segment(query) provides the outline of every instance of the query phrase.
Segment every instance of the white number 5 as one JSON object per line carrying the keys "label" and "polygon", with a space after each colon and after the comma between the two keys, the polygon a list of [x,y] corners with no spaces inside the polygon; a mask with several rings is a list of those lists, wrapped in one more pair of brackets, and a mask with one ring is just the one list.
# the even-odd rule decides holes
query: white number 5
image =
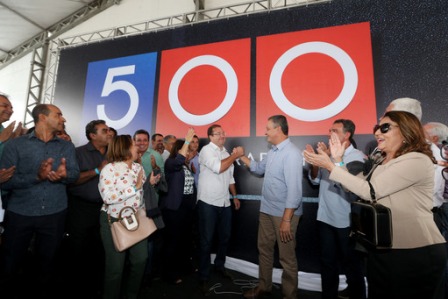
{"label": "white number 5", "polygon": [[105,109],[105,105],[103,104],[97,106],[97,114],[99,118],[105,120],[108,125],[118,130],[128,125],[132,120],[136,114],[138,109],[139,103],[139,96],[137,90],[134,85],[127,81],[121,80],[113,81],[114,77],[126,75],[130,75],[135,73],[135,65],[119,67],[108,69],[107,75],[104,84],[101,95],[101,97],[105,97],[109,96],[112,92],[120,90],[124,91],[128,94],[130,103],[129,108],[126,114],[123,118],[117,120],[113,120],[109,118],[106,114]]}

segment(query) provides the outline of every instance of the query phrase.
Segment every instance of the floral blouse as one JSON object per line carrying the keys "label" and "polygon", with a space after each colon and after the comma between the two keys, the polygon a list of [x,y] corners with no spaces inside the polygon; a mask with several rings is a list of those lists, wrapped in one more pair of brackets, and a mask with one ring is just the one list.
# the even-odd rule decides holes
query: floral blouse
{"label": "floral blouse", "polygon": [[[122,208],[129,206],[133,207],[136,210],[144,206],[143,193],[143,189],[134,190],[137,182],[138,175],[142,168],[141,164],[133,163],[130,169],[125,162],[114,162],[106,165],[101,171],[99,181],[99,191],[104,203],[101,210],[109,213],[111,217],[118,218],[119,213]],[[126,210],[121,216],[128,216],[132,213],[130,210]],[[143,181],[147,179],[143,170]]]}

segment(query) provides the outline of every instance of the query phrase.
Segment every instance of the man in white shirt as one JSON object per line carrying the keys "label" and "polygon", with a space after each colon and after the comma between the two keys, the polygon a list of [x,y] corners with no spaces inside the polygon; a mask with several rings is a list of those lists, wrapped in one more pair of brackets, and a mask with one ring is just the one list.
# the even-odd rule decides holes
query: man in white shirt
{"label": "man in white shirt", "polygon": [[233,198],[235,210],[238,210],[240,206],[240,201],[236,198],[237,194],[233,174],[234,167],[233,162],[245,153],[241,147],[234,148],[230,155],[224,147],[226,136],[221,126],[216,124],[209,127],[207,132],[210,143],[203,147],[199,155],[199,162],[201,170],[199,175],[198,194],[198,208],[200,243],[199,272],[200,288],[204,295],[208,295],[209,291],[207,285],[210,274],[210,256],[212,243],[216,227],[219,243],[215,261],[214,259],[215,270],[224,277],[230,278],[224,267],[227,249],[231,231],[231,220],[232,214],[229,190]]}

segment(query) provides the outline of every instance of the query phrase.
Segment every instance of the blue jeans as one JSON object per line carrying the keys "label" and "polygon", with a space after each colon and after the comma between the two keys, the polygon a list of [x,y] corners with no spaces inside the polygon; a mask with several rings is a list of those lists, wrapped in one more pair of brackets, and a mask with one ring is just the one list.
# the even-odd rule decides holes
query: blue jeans
{"label": "blue jeans", "polygon": [[210,257],[215,229],[218,235],[218,245],[216,257],[214,261],[215,268],[220,269],[224,269],[226,254],[231,232],[231,225],[232,215],[231,206],[227,207],[219,207],[207,204],[199,200],[197,204],[199,221],[200,246],[199,269],[199,280],[208,280],[210,275]]}

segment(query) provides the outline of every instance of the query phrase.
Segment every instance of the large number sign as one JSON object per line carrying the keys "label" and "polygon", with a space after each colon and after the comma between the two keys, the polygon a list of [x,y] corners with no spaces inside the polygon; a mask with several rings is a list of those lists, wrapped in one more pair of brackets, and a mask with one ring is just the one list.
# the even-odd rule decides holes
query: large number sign
{"label": "large number sign", "polygon": [[[157,54],[155,53],[144,54],[89,63],[87,77],[82,116],[82,123],[85,124],[94,119],[104,119],[108,125],[123,133],[131,134],[137,130],[143,128],[151,131],[153,105],[154,101],[154,95],[155,77]],[[84,133],[84,127],[81,125],[81,137]]]}
{"label": "large number sign", "polygon": [[284,114],[288,116],[290,127],[290,135],[322,135],[327,133],[333,121],[339,118],[349,118],[357,125],[357,133],[371,134],[372,125],[376,120],[376,111],[369,22],[357,24],[258,37],[257,42],[257,103],[256,107],[257,115],[257,135],[264,135],[266,119],[273,114]]}
{"label": "large number sign", "polygon": [[185,134],[187,126],[194,126],[199,136],[206,136],[206,128],[214,123],[219,123],[225,128],[227,135],[235,137],[246,137],[250,135],[250,66],[251,56],[250,39],[242,39],[162,51],[160,71],[160,79],[156,126],[156,131],[165,132],[179,136]]}
{"label": "large number sign", "polygon": [[[290,135],[324,135],[336,118],[351,118],[358,126],[357,133],[370,133],[371,126],[375,122],[376,114],[369,23],[350,25],[256,37],[256,49],[252,51],[250,38],[220,42],[161,51],[161,55],[155,132],[182,136],[189,125],[195,127],[199,136],[206,136],[206,128],[214,123],[221,123],[230,137],[249,137],[251,133],[251,97],[256,96],[256,136],[264,135],[266,119],[273,114],[285,114],[290,122]],[[153,99],[155,80],[157,53],[151,53],[89,63],[83,110],[83,124],[92,119],[104,119],[111,126],[122,132],[130,133],[143,127],[151,132]],[[251,77],[256,77],[256,94],[251,94]],[[251,67],[252,55],[256,55],[256,67]]]}

